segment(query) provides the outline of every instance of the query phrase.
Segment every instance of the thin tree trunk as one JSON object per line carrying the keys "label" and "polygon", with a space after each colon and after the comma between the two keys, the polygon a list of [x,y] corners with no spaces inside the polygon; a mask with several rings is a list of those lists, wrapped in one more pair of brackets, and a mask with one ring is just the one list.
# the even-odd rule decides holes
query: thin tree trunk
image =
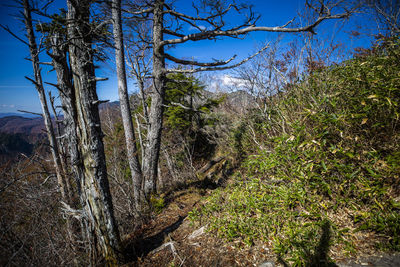
{"label": "thin tree trunk", "polygon": [[103,135],[101,129],[98,107],[99,102],[96,91],[96,83],[93,60],[93,56],[92,41],[90,25],[90,5],[91,1],[87,0],[75,1],[67,0],[68,10],[67,16],[68,26],[68,37],[71,41],[69,48],[71,70],[73,74],[74,87],[76,96],[75,103],[77,110],[77,122],[79,145],[79,150],[82,157],[84,172],[83,178],[80,182],[81,186],[81,197],[89,224],[89,232],[93,239],[92,250],[97,251],[103,256],[108,266],[113,266],[117,265],[120,257],[121,248],[119,231],[115,220],[107,173],[103,141],[102,142]]}
{"label": "thin tree trunk", "polygon": [[67,189],[69,201],[72,202],[67,204],[71,205],[72,203],[74,198],[74,194],[68,174],[68,165],[67,163],[65,149],[63,145],[64,136],[62,136],[62,132],[63,132],[60,125],[62,123],[57,115],[56,109],[54,104],[54,97],[52,97],[51,92],[48,93],[49,97],[51,109],[54,115],[54,118],[56,122],[57,136],[56,134],[57,143],[59,150],[59,155],[61,164],[62,174],[62,175],[65,179],[66,191]]}
{"label": "thin tree trunk", "polygon": [[[135,115],[135,119],[137,127],[137,131],[139,139],[139,145],[142,149],[141,150],[141,157],[143,160],[144,156],[144,144],[142,139],[141,130],[141,125],[138,117],[136,113]],[[143,168],[143,165],[140,167]],[[143,164],[143,161],[142,162]]]}
{"label": "thin tree trunk", "polygon": [[163,39],[163,9],[164,1],[155,1],[153,17],[153,84],[149,117],[149,129],[147,137],[148,142],[148,146],[145,151],[144,168],[143,172],[145,177],[144,192],[147,200],[149,199],[152,193],[156,192],[156,186],[158,165],[160,150],[163,113],[163,103],[165,92],[165,68],[164,49],[162,45],[160,45]]}
{"label": "thin tree trunk", "polygon": [[[167,149],[168,148],[163,148],[162,150],[164,154],[166,160],[167,166],[167,167],[172,178],[171,184],[178,181],[177,177],[178,177],[176,173],[175,168],[172,161],[171,162],[171,157],[168,152]],[[165,186],[165,182],[163,185],[160,185],[161,189],[162,188]]]}
{"label": "thin tree trunk", "polygon": [[[58,184],[61,192],[62,201],[65,203],[70,204],[71,200],[71,191],[67,189],[65,178],[66,173],[63,170],[62,160],[61,159],[56,138],[53,127],[44,89],[43,84],[40,67],[39,66],[39,53],[38,51],[33,28],[30,5],[28,0],[23,0],[24,12],[24,21],[27,32],[27,36],[29,41],[30,54],[32,62],[34,74],[34,80],[30,79],[34,84],[38,92],[43,114],[43,117],[50,145],[50,147],[55,167]],[[68,217],[66,221],[66,226],[71,248],[75,251],[75,239],[72,225]]]}
{"label": "thin tree trunk", "polygon": [[140,91],[139,92],[142,104],[143,111],[146,124],[147,128],[149,124],[149,122],[148,107],[147,107],[145,95],[144,84],[143,77],[138,76],[137,78],[138,86]]}
{"label": "thin tree trunk", "polygon": [[32,21],[31,12],[28,0],[24,0],[23,4],[24,6],[25,25],[29,42],[30,54],[32,62],[34,74],[34,80],[31,80],[34,84],[38,92],[43,114],[44,121],[48,137],[50,143],[50,147],[55,166],[56,174],[62,197],[64,202],[68,203],[68,193],[65,184],[64,178],[62,175],[61,160],[59,154],[58,147],[52,123],[50,114],[47,103],[45,92],[43,86],[42,77],[40,72],[38,51],[33,28]]}
{"label": "thin tree trunk", "polygon": [[131,173],[131,176],[134,188],[134,200],[136,211],[139,214],[142,208],[141,206],[142,202],[141,200],[142,190],[142,181],[143,177],[137,151],[136,141],[132,119],[127,84],[125,66],[125,61],[122,26],[121,15],[121,0],[112,0],[112,7],[113,29],[116,50],[115,51],[116,64],[118,83],[118,88],[120,103],[121,114],[123,123],[128,160]]}

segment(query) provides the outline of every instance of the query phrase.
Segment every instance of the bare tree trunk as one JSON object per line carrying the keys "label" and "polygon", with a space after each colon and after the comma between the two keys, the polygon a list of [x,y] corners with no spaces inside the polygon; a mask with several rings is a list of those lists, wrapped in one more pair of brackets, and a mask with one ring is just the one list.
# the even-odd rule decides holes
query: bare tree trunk
{"label": "bare tree trunk", "polygon": [[137,77],[138,86],[140,91],[139,92],[143,110],[144,117],[145,119],[146,125],[148,128],[149,122],[148,108],[146,103],[145,88],[144,84],[143,77]]}
{"label": "bare tree trunk", "polygon": [[[52,54],[48,54],[52,57],[52,63],[57,75],[57,83],[56,87],[59,91],[64,118],[63,120],[64,128],[64,135],[67,145],[67,152],[69,156],[69,162],[77,190],[71,192],[72,199],[69,205],[74,209],[78,209],[79,205],[79,200],[81,200],[84,207],[84,200],[77,197],[81,195],[81,189],[80,184],[83,179],[84,171],[84,167],[82,163],[80,152],[78,148],[77,126],[76,122],[77,118],[77,112],[75,104],[75,94],[72,82],[72,78],[67,61],[67,43],[62,40],[59,34],[55,33],[51,38]],[[86,227],[88,224],[87,219],[84,215],[79,218],[79,225],[73,224],[74,229],[76,233],[80,232],[82,238],[88,245],[91,237],[87,235]],[[87,246],[84,247],[88,250]]]}
{"label": "bare tree trunk", "polygon": [[[144,157],[144,144],[142,139],[141,130],[141,124],[138,118],[137,114],[135,114],[135,119],[137,127],[137,131],[139,139],[139,145],[142,149],[141,150],[141,156],[143,160]],[[143,165],[141,166],[143,169]],[[143,161],[141,162],[143,163]]]}
{"label": "bare tree trunk", "polygon": [[151,99],[151,105],[149,115],[149,130],[147,135],[148,145],[145,151],[144,166],[143,172],[145,177],[144,192],[147,200],[150,198],[151,193],[156,192],[156,186],[159,156],[160,152],[161,137],[163,114],[163,103],[165,92],[165,76],[166,78],[165,68],[164,47],[160,44],[163,40],[163,9],[164,1],[160,0],[156,0],[154,5],[153,18],[153,85]]}
{"label": "bare tree trunk", "polygon": [[125,65],[125,61],[122,26],[121,15],[121,0],[112,0],[112,7],[113,29],[116,50],[115,51],[118,84],[118,88],[120,103],[121,114],[123,123],[128,160],[129,166],[131,171],[131,175],[134,188],[134,200],[136,211],[139,214],[141,210],[142,180],[142,173],[137,151],[135,134],[133,125],[128,93],[126,76]]}
{"label": "bare tree trunk", "polygon": [[[48,96],[49,94],[50,105],[56,121],[57,128],[57,133],[56,137],[59,150],[59,155],[61,164],[62,174],[65,180],[66,189],[68,193],[68,198],[71,203],[68,203],[70,206],[74,200],[75,193],[72,187],[69,175],[68,174],[68,170],[67,157],[64,145],[65,145],[65,135],[62,134],[63,132],[60,125],[64,122],[59,120],[59,118],[57,114],[54,101],[55,97],[52,96],[50,90]],[[65,127],[64,130],[65,132]]]}
{"label": "bare tree trunk", "polygon": [[64,202],[68,203],[68,193],[65,184],[64,178],[62,174],[61,161],[58,148],[53,126],[51,120],[51,118],[47,103],[45,92],[43,86],[42,76],[40,72],[38,51],[33,28],[32,21],[31,12],[28,0],[23,0],[24,7],[25,25],[29,42],[30,53],[33,66],[34,76],[34,80],[27,78],[32,82],[33,82],[38,92],[42,108],[44,121],[48,137],[50,143],[50,147],[55,166],[56,174],[61,192],[62,198]]}
{"label": "bare tree trunk", "polygon": [[[66,179],[66,173],[60,155],[58,145],[54,131],[44,89],[39,63],[39,53],[36,42],[32,23],[31,10],[28,0],[23,0],[24,12],[24,21],[27,32],[27,36],[29,41],[30,54],[33,66],[34,76],[34,80],[29,79],[34,83],[39,95],[43,113],[43,117],[50,145],[50,149],[52,154],[58,183],[61,193],[62,201],[67,204],[71,204],[71,188],[67,187],[69,185]],[[71,249],[72,248],[75,252],[75,240],[73,232],[73,227],[68,217],[66,223]]]}
{"label": "bare tree trunk", "polygon": [[93,238],[92,250],[97,251],[103,256],[108,266],[118,265],[121,249],[120,236],[114,215],[112,202],[107,175],[106,164],[98,106],[99,103],[96,91],[96,81],[93,62],[92,33],[90,26],[90,0],[75,1],[67,0],[68,10],[67,16],[68,26],[68,37],[71,41],[69,48],[71,70],[73,74],[74,87],[76,96],[75,103],[77,111],[77,122],[79,145],[79,150],[82,157],[84,172],[83,178],[80,182],[81,186],[81,200],[84,209],[88,217],[89,227],[88,231]]}
{"label": "bare tree trunk", "polygon": [[75,103],[76,100],[74,88],[70,71],[67,61],[67,45],[58,34],[54,34],[51,38],[52,50],[52,63],[57,75],[57,84],[56,86],[59,91],[64,117],[63,121],[64,125],[64,134],[68,144],[68,152],[70,159],[69,159],[74,176],[79,196],[81,191],[80,184],[83,179],[84,167],[82,164],[81,156],[78,148],[79,144],[77,133],[77,111]]}

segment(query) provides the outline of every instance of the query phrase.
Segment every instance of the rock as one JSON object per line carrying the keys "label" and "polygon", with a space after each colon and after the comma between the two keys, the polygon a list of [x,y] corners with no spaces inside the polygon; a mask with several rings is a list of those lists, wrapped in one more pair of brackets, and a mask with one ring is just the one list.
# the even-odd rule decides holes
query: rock
{"label": "rock", "polygon": [[164,249],[168,247],[170,247],[171,250],[173,254],[176,254],[176,252],[174,244],[176,242],[170,241],[172,242],[165,243],[150,252],[149,255],[155,254]]}
{"label": "rock", "polygon": [[275,267],[275,264],[274,263],[269,261],[266,261],[262,263],[257,267]]}
{"label": "rock", "polygon": [[188,238],[189,240],[192,239],[196,238],[201,235],[204,234],[205,230],[205,226],[204,226],[200,228],[199,229],[194,231]]}

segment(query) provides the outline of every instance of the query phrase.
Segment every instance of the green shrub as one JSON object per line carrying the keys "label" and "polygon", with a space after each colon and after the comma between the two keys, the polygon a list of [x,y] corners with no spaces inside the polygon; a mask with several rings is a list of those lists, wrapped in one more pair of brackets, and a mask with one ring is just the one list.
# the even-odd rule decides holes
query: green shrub
{"label": "green shrub", "polygon": [[[354,253],[357,245],[352,238],[354,231],[371,231],[382,237],[377,244],[378,249],[400,250],[400,221],[399,184],[400,149],[399,118],[400,88],[400,54],[399,39],[385,41],[385,45],[378,47],[373,55],[354,59],[312,74],[280,97],[272,97],[268,119],[260,120],[260,115],[250,114],[246,120],[259,137],[259,142],[243,145],[243,139],[249,129],[244,124],[235,131],[233,147],[248,153],[234,184],[213,194],[202,209],[193,218],[208,221],[210,230],[229,240],[239,239],[249,245],[259,242],[271,242],[279,259],[297,266],[312,265],[319,259],[328,265],[332,262],[327,254],[329,245],[341,247],[343,253]],[[334,215],[344,210],[352,219],[349,225],[344,225]]]}

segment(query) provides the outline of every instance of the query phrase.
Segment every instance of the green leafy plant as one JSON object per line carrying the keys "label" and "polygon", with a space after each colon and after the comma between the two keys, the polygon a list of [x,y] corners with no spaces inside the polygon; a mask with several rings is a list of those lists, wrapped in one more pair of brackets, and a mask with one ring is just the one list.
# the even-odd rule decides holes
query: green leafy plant
{"label": "green leafy plant", "polygon": [[[400,250],[400,205],[398,201],[400,184],[399,174],[400,158],[399,106],[400,100],[400,44],[398,39],[391,39],[378,46],[371,55],[352,59],[342,64],[319,70],[293,86],[281,97],[272,97],[268,120],[260,120],[261,114],[255,115],[257,111],[253,112],[233,134],[232,147],[247,153],[240,170],[235,176],[235,182],[226,188],[216,191],[201,210],[192,216],[193,220],[200,218],[208,223],[211,231],[229,240],[240,240],[249,246],[257,242],[271,242],[279,260],[297,266],[313,266],[320,261],[327,265],[333,263],[328,254],[328,248],[334,246],[344,254],[355,253],[358,245],[353,235],[358,232],[370,232],[385,238],[376,239],[376,248],[387,250]],[[248,138],[247,123],[251,125],[262,146]]]}

